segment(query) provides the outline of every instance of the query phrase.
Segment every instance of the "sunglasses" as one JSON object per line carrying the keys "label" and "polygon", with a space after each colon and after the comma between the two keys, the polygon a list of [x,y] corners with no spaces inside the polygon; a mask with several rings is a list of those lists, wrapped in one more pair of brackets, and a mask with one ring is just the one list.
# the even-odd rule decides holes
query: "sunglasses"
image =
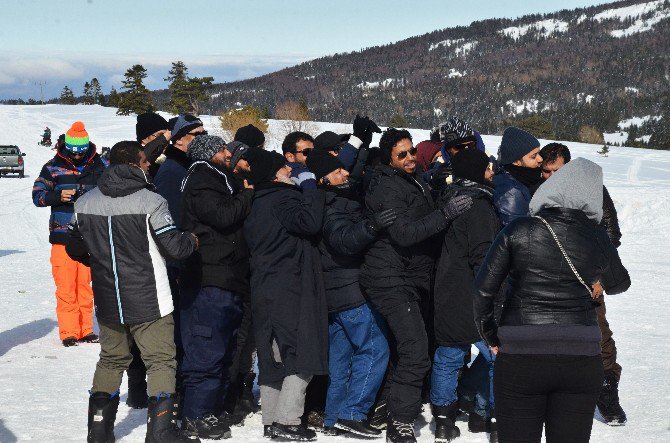
{"label": "sunglasses", "polygon": [[305,156],[307,156],[312,152],[313,148],[307,148],[299,151],[295,151],[296,154],[301,153]]}
{"label": "sunglasses", "polygon": [[407,157],[408,154],[412,156],[415,156],[417,152],[417,148],[415,147],[413,147],[406,151],[402,151],[397,154],[397,159],[401,160]]}

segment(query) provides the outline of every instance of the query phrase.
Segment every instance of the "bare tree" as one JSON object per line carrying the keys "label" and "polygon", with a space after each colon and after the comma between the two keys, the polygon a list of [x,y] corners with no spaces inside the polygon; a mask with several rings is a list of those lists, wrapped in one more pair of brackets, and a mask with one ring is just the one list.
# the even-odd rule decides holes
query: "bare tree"
{"label": "bare tree", "polygon": [[274,114],[275,119],[280,120],[280,126],[281,138],[285,137],[288,133],[299,131],[307,133],[311,135],[317,129],[313,122],[309,111],[304,101],[299,102],[293,101],[286,101],[279,104],[276,108]]}

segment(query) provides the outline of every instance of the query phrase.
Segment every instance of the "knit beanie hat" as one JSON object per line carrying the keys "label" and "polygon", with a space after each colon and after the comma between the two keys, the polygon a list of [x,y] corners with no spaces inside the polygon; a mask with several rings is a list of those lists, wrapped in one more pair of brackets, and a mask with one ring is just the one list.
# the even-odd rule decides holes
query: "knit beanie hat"
{"label": "knit beanie hat", "polygon": [[515,161],[520,159],[533,150],[540,147],[540,143],[538,139],[531,134],[517,127],[508,127],[503,134],[502,141],[499,149],[498,160],[501,165],[506,165],[511,164]]}
{"label": "knit beanie hat", "polygon": [[470,125],[465,121],[457,117],[451,116],[446,122],[442,123],[439,127],[440,140],[446,148],[448,148],[470,142],[476,142],[476,138]]}
{"label": "knit beanie hat", "polygon": [[330,131],[325,131],[314,139],[314,146],[315,150],[322,150],[327,151],[334,150],[338,146],[342,144],[346,136],[339,135],[334,132]]}
{"label": "knit beanie hat", "polygon": [[417,151],[416,162],[425,170],[427,170],[432,160],[435,155],[440,149],[442,147],[442,143],[429,140],[420,142],[416,147]]}
{"label": "knit beanie hat", "polygon": [[76,154],[80,154],[86,152],[89,147],[89,136],[82,121],[76,121],[72,125],[65,134],[65,149],[71,153]]}
{"label": "knit beanie hat", "polygon": [[234,141],[238,141],[243,143],[249,147],[261,147],[265,142],[265,137],[262,131],[251,124],[250,124],[240,128],[235,132]]}
{"label": "knit beanie hat", "polygon": [[317,181],[336,170],[344,167],[338,158],[327,151],[314,149],[307,158],[306,163],[310,171],[314,174]]}
{"label": "knit beanie hat", "polygon": [[252,184],[256,185],[261,183],[274,181],[277,171],[283,167],[286,163],[285,157],[278,153],[273,151],[268,151],[260,149],[250,149],[247,158],[251,168],[250,177]]}
{"label": "knit beanie hat", "polygon": [[189,132],[198,127],[203,126],[203,122],[198,118],[192,115],[188,114],[179,114],[175,123],[171,135],[171,139],[174,143]]}
{"label": "knit beanie hat", "polygon": [[484,178],[484,174],[490,162],[488,155],[477,149],[466,149],[460,152],[451,159],[451,164],[454,177],[464,179],[483,184],[485,183]]}
{"label": "knit beanie hat", "polygon": [[226,148],[226,143],[220,136],[202,135],[198,135],[193,140],[188,147],[187,153],[188,157],[195,161],[201,160],[208,161],[220,151]]}
{"label": "knit beanie hat", "polygon": [[232,154],[231,161],[231,169],[234,169],[239,161],[250,148],[245,144],[239,141],[232,141],[227,146],[228,151]]}
{"label": "knit beanie hat", "polygon": [[168,122],[163,117],[156,113],[150,112],[145,113],[137,116],[136,130],[137,140],[139,142],[153,134],[159,131],[168,129]]}

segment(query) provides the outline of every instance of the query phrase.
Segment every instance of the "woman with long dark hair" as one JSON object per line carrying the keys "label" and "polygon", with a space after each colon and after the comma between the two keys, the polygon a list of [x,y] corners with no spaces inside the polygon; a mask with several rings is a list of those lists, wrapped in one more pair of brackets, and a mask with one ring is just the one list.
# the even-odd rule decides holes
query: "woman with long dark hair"
{"label": "woman with long dark hair", "polygon": [[[609,294],[622,293],[630,287],[630,279],[605,231],[598,226],[602,215],[602,169],[592,162],[579,157],[563,167],[540,187],[530,203],[530,216],[515,220],[499,233],[478,273],[476,280],[475,319],[479,333],[497,355],[494,379],[499,442],[540,442],[544,425],[547,442],[587,442],[590,437],[595,407],[603,379],[603,368],[600,356],[600,334],[595,311],[602,288]],[[494,317],[494,307],[503,282],[507,286],[503,294],[501,318],[497,321]]]}

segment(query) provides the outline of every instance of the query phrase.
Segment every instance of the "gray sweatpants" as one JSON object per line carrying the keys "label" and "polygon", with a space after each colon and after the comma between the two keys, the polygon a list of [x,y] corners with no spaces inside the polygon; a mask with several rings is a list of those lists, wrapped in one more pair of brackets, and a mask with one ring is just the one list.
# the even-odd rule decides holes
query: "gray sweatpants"
{"label": "gray sweatpants", "polygon": [[305,397],[307,387],[313,375],[299,374],[286,376],[282,382],[278,382],[271,384],[260,386],[261,399],[262,421],[263,425],[270,425],[274,422],[285,425],[301,425],[301,417],[304,413]]}

